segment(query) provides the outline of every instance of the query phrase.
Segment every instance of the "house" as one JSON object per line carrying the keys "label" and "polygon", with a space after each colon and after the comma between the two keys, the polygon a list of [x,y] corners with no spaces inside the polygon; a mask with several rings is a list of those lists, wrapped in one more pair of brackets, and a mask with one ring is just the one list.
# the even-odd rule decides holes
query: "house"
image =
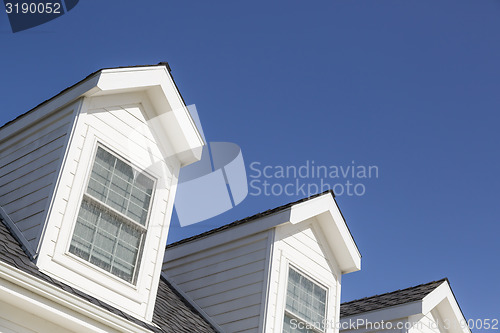
{"label": "house", "polygon": [[[200,160],[204,142],[172,78],[168,64],[101,69],[0,128],[0,332],[340,332],[336,323],[349,317],[376,316],[403,321],[419,321],[430,313],[437,318],[459,317],[451,291],[440,285],[418,299],[400,303],[395,309],[389,301],[384,309],[365,306],[367,302],[340,304],[341,275],[361,270],[361,256],[331,191],[315,195],[223,226],[169,245],[165,248],[180,168]],[[443,295],[450,302],[449,306],[433,303]],[[307,326],[309,330],[297,330],[296,326]],[[409,308],[402,314],[399,307]]]}

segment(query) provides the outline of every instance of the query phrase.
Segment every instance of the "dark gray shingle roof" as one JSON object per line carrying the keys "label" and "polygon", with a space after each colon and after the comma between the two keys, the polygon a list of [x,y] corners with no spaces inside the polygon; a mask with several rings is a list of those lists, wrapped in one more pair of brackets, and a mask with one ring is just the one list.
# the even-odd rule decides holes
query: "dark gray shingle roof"
{"label": "dark gray shingle roof", "polygon": [[346,317],[355,315],[366,312],[373,311],[421,300],[444,282],[448,282],[447,278],[439,280],[400,290],[395,291],[379,295],[372,296],[347,302],[341,304],[340,313],[340,317]]}
{"label": "dark gray shingle roof", "polygon": [[272,209],[267,210],[245,218],[230,223],[187,238],[177,241],[166,246],[167,249],[173,247],[192,241],[209,236],[216,233],[221,232],[226,230],[258,219],[267,216],[280,212],[300,203],[305,202],[328,193],[335,199],[335,195],[332,189],[327,191],[320,193],[315,194],[305,198],[300,199],[296,201],[285,204]]}
{"label": "dark gray shingle roof", "polygon": [[162,278],[159,285],[153,318],[153,323],[160,327],[156,327],[133,317],[110,305],[79,290],[54,279],[39,271],[35,264],[31,261],[1,219],[0,220],[0,260],[39,279],[54,285],[91,303],[95,304],[112,313],[120,316],[136,324],[158,333],[169,332],[216,332],[190,304],[176,292],[168,282]]}

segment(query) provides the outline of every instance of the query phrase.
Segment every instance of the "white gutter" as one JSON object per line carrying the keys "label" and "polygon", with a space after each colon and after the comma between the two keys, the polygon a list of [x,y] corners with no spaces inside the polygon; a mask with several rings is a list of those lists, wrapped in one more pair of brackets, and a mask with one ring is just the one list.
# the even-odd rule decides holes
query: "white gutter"
{"label": "white gutter", "polygon": [[44,319],[75,332],[121,332],[138,333],[151,331],[128,320],[110,312],[99,306],[82,299],[53,285],[5,263],[0,261],[0,300],[11,304]]}

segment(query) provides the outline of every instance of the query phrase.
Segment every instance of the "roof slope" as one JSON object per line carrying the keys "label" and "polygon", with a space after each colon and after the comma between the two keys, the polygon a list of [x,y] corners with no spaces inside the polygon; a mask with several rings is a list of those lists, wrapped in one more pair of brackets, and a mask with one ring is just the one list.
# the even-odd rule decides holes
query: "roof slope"
{"label": "roof slope", "polygon": [[295,205],[300,203],[305,202],[328,193],[330,193],[334,199],[335,197],[333,190],[327,190],[327,191],[320,193],[315,194],[311,196],[294,201],[272,209],[267,210],[239,220],[224,225],[207,231],[187,238],[182,239],[173,243],[167,245],[166,248],[170,248],[192,241],[209,236],[216,233],[221,232],[226,230],[240,225],[246,223],[256,220],[263,217],[278,213]]}
{"label": "roof slope", "polygon": [[343,303],[341,304],[340,313],[340,317],[346,317],[366,312],[373,311],[385,308],[421,300],[443,283],[449,281],[445,278],[440,280],[435,281],[404,289],[378,295],[368,297]]}
{"label": "roof slope", "polygon": [[52,278],[39,271],[35,264],[31,262],[26,254],[1,219],[0,220],[0,260],[37,278],[52,284],[93,304],[97,305],[114,314],[122,317],[136,324],[155,332],[216,332],[187,301],[172,288],[168,282],[162,279],[160,280],[153,318],[153,323],[159,327],[156,327],[133,317],[89,295]]}
{"label": "roof slope", "polygon": [[88,75],[83,79],[68,87],[64,89],[57,94],[50,98],[42,102],[36,106],[29,110],[21,114],[17,117],[1,125],[0,128],[6,127],[10,124],[24,117],[38,108],[48,103],[69,90],[105,70],[112,69],[132,68],[149,67],[154,67],[165,66],[171,76],[173,82],[178,91],[181,98],[185,105],[185,101],[179,90],[177,85],[171,73],[171,69],[168,62],[160,62],[156,65],[152,64],[140,65],[128,66],[124,66],[110,67],[102,68]]}

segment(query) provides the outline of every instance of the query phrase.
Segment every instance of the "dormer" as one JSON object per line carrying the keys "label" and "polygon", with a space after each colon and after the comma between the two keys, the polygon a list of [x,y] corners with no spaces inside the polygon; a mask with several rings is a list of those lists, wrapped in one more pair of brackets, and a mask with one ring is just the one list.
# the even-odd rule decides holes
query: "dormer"
{"label": "dormer", "polygon": [[351,301],[341,304],[341,320],[339,324],[341,333],[376,333],[383,332],[420,333],[424,332],[445,333],[471,333],[468,323],[462,312],[450,286],[447,278],[404,289]]}
{"label": "dormer", "polygon": [[151,322],[174,199],[179,169],[200,159],[203,141],[170,74],[168,65],[162,63],[154,66],[103,69],[93,74],[27,113],[2,127],[0,131],[0,212],[4,220],[8,220],[40,271],[103,301],[143,321]]}
{"label": "dormer", "polygon": [[310,332],[339,332],[334,323],[339,319],[341,275],[359,270],[361,256],[333,196],[333,191],[315,196],[282,206],[178,242],[167,246],[163,267],[163,275],[200,311],[212,319],[223,332],[289,332],[293,324],[311,328]]}

